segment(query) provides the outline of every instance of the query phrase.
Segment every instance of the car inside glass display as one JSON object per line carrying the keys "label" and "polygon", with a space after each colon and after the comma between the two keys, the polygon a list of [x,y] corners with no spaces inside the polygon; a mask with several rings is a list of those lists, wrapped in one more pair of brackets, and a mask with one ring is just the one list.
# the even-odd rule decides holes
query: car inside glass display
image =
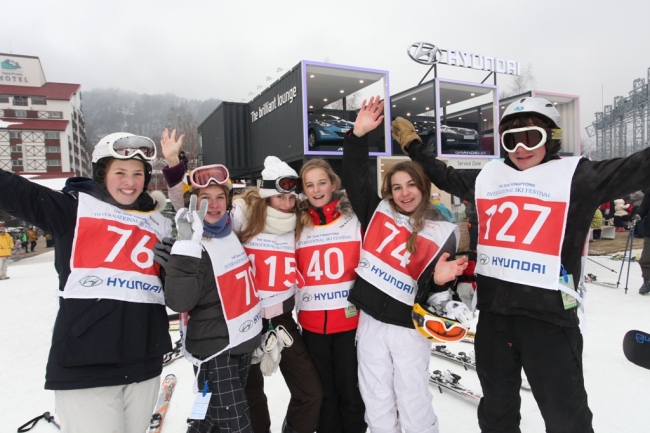
{"label": "car inside glass display", "polygon": [[[469,128],[457,127],[445,125],[441,125],[441,145],[443,154],[484,154],[479,144],[479,135],[476,130]],[[413,124],[419,136],[432,153],[437,153],[437,138],[435,121],[414,121]]]}
{"label": "car inside glass display", "polygon": [[317,114],[310,112],[308,126],[308,143],[310,150],[321,145],[332,145],[341,144],[345,136],[355,123],[343,119],[335,115],[323,113]]}

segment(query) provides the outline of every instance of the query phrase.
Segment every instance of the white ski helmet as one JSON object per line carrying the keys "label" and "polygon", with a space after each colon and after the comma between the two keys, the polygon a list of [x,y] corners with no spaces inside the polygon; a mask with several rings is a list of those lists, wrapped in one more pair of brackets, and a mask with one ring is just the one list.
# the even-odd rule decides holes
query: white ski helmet
{"label": "white ski helmet", "polygon": [[[102,138],[95,146],[92,155],[92,162],[93,180],[103,185],[107,161],[117,157],[111,152],[111,148],[117,140],[127,137],[138,137],[134,134],[123,132],[119,132],[110,134]],[[144,163],[145,171],[145,182],[144,189],[146,190],[151,179],[152,164],[144,159],[140,152],[134,154],[132,158],[136,158]],[[126,159],[131,159],[127,157]]]}
{"label": "white ski helmet", "polygon": [[510,104],[504,112],[501,118],[501,123],[507,120],[508,116],[520,115],[524,113],[534,113],[542,116],[553,122],[556,128],[561,129],[562,127],[562,123],[560,114],[553,104],[549,101],[543,98],[533,97],[524,97]]}

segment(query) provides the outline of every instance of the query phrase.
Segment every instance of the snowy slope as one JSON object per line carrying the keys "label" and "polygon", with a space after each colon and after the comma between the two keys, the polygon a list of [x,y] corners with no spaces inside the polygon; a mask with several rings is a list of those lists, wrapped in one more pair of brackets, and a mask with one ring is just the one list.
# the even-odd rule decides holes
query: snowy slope
{"label": "snowy slope", "polygon": [[[650,402],[650,372],[630,363],[624,358],[621,347],[624,334],[631,329],[650,330],[650,296],[640,296],[637,291],[642,282],[638,265],[632,262],[627,295],[624,291],[627,269],[625,265],[619,289],[588,284],[587,308],[587,332],[585,336],[584,363],[586,382],[590,406],[594,414],[594,430],[602,432],[643,432],[648,430],[646,411]],[[51,330],[56,311],[56,297],[57,279],[53,264],[53,251],[36,257],[9,264],[10,280],[0,281],[6,312],[4,317],[6,334],[2,346],[2,367],[0,377],[3,388],[0,399],[3,415],[0,419],[0,432],[11,432],[28,420],[46,411],[54,412],[53,392],[43,390],[45,367],[51,336]],[[441,423],[441,432],[479,432],[476,417],[476,403],[447,391],[441,393],[432,385],[433,404]],[[179,380],[163,430],[168,433],[185,431],[185,421],[193,401],[192,389],[193,375],[191,364],[182,359],[165,368],[163,374],[175,373]],[[274,433],[279,432],[289,398],[288,391],[278,372],[266,381]],[[542,419],[530,391],[522,391],[522,431],[528,433],[541,433],[545,431]],[[481,390],[474,370],[464,371],[461,365],[431,357],[431,369],[450,369],[462,376],[461,382],[472,389]],[[616,283],[621,262],[611,260],[607,257],[595,257],[594,260],[617,271],[612,273],[589,260],[586,271],[597,275],[600,280]],[[32,432],[56,432],[55,427],[41,420]],[[448,345],[452,351],[470,351],[473,347],[465,342]],[[179,332],[170,332],[175,342]]]}

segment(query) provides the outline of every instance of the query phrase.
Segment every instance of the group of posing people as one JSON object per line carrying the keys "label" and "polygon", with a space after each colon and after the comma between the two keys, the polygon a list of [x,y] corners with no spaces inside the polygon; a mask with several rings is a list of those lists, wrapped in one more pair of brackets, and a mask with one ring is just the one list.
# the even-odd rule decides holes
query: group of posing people
{"label": "group of posing people", "polygon": [[101,139],[93,151],[93,179],[70,178],[62,192],[56,192],[8,172],[0,170],[0,208],[55,235],[55,266],[59,274],[59,305],[46,372],[46,389],[55,390],[56,411],[64,432],[145,432],[157,396],[164,353],[172,351],[165,305],[180,313],[184,356],[193,363],[199,397],[208,394],[209,403],[203,419],[191,420],[188,432],[268,432],[271,422],[262,378],[279,368],[292,394],[282,432],[316,432],[435,433],[440,429],[427,382],[431,340],[443,340],[474,316],[462,302],[453,301],[450,286],[468,266],[467,257],[455,258],[459,230],[430,205],[431,184],[475,205],[478,230],[475,306],[480,310],[475,341],[477,370],[484,396],[477,411],[481,432],[519,432],[521,371],[523,367],[549,432],[593,432],[584,381],[579,321],[581,266],[591,218],[599,204],[650,185],[650,148],[625,158],[596,162],[578,157],[560,159],[561,117],[552,104],[542,98],[521,98],[506,109],[499,128],[501,144],[508,153],[504,161],[490,161],[479,174],[449,168],[427,149],[408,120],[399,117],[392,122],[392,134],[412,161],[397,163],[386,172],[378,196],[371,177],[368,134],[383,122],[383,101],[375,97],[363,103],[353,128],[344,140],[342,179],[321,159],[308,160],[298,173],[274,156],[266,158],[261,185],[232,200],[228,169],[219,163],[193,169],[185,183],[185,165],[178,158],[183,139],[166,130],[160,143],[169,165],[164,171],[171,201],[177,208],[177,239],[171,239],[172,224],[160,214],[166,203],[161,193],[146,193],[156,146],[148,138],[120,132]]}

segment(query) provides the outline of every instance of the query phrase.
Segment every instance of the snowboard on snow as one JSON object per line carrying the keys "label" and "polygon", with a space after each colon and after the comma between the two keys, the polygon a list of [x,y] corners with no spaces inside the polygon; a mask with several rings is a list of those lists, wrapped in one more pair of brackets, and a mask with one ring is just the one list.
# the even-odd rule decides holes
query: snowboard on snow
{"label": "snowboard on snow", "polygon": [[164,379],[161,385],[159,396],[153,413],[151,419],[149,427],[147,431],[149,433],[160,433],[162,428],[165,417],[176,383],[176,376],[173,374],[168,374]]}
{"label": "snowboard on snow", "polygon": [[642,331],[634,330],[630,330],[626,334],[623,340],[623,351],[626,358],[631,362],[639,366],[650,369],[650,334]]}

